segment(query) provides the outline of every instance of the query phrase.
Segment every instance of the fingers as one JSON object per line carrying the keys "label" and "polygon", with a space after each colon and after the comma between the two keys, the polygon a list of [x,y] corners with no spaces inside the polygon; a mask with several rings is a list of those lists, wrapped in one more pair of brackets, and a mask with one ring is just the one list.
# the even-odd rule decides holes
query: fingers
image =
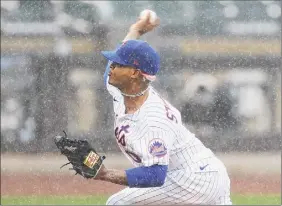
{"label": "fingers", "polygon": [[143,19],[147,22],[145,23],[150,23],[150,15],[149,11],[146,15],[147,16]]}
{"label": "fingers", "polygon": [[149,18],[143,19],[138,18],[140,19],[134,24],[132,25],[136,25],[138,27],[142,27],[146,29],[146,28],[155,27],[159,25],[160,23],[160,19],[158,18],[152,23],[151,23]]}
{"label": "fingers", "polygon": [[153,20],[153,22],[149,21],[151,20],[150,14],[152,14],[149,12],[144,15],[145,16],[140,16],[138,17],[136,22],[130,26],[130,31],[138,31],[140,35],[142,35],[152,30],[160,24],[160,18],[158,17]]}
{"label": "fingers", "polygon": [[150,13],[149,12],[144,15],[146,16],[142,16],[142,19],[141,16],[138,17],[137,22],[140,21],[149,22],[150,18]]}
{"label": "fingers", "polygon": [[156,20],[152,25],[156,26],[160,25],[160,18],[157,18]]}

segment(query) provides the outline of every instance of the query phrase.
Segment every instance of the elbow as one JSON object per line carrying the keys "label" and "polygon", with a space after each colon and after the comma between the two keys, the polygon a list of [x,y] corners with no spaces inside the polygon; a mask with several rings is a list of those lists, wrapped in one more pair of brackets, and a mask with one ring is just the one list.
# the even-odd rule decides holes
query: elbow
{"label": "elbow", "polygon": [[142,167],[130,169],[126,170],[126,174],[127,180],[129,187],[137,187],[141,188],[152,187],[160,187],[164,185],[165,183],[166,176],[167,172],[167,166],[161,165],[153,165],[155,166],[146,167]]}
{"label": "elbow", "polygon": [[165,170],[162,170],[162,172],[156,173],[156,174],[155,178],[156,176],[155,183],[155,187],[160,187],[164,185],[166,178],[166,176],[167,172],[166,174],[167,167],[165,167],[161,168]]}
{"label": "elbow", "polygon": [[162,166],[158,165],[157,167],[158,169],[156,173],[156,187],[160,187],[164,185],[167,173],[167,166]]}
{"label": "elbow", "polygon": [[162,178],[164,179],[159,179],[161,180],[157,181],[156,187],[160,187],[163,186],[165,182],[165,178]]}

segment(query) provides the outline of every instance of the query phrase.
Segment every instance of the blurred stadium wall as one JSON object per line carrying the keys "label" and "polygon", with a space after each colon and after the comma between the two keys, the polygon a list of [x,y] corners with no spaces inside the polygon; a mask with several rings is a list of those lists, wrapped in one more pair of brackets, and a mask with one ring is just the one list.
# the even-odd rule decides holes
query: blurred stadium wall
{"label": "blurred stadium wall", "polygon": [[158,79],[153,85],[181,111],[185,124],[209,147],[217,152],[244,151],[279,151],[281,147],[281,74],[281,3],[277,1],[139,1],[132,2],[109,1],[22,1],[1,1],[1,152],[19,152],[36,153],[57,151],[52,138],[66,130],[70,137],[89,139],[102,152],[118,151],[113,134],[113,124],[111,98],[104,87],[102,76],[106,63],[100,54],[101,50],[111,49],[123,38],[129,25],[134,22],[140,11],[146,8],[154,9],[161,18],[161,25],[157,30],[143,37],[161,53],[162,67]]}

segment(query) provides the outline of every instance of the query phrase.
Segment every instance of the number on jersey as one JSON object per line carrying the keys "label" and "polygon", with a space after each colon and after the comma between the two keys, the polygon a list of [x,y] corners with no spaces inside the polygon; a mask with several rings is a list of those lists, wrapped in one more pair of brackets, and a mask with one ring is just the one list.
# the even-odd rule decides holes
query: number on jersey
{"label": "number on jersey", "polygon": [[115,136],[117,140],[117,142],[123,146],[126,146],[125,139],[125,133],[129,133],[128,132],[129,125],[126,125],[126,126],[116,127],[115,132]]}
{"label": "number on jersey", "polygon": [[166,105],[165,104],[166,114],[168,118],[169,119],[176,122],[177,124],[178,122],[176,116],[174,115],[172,110]]}

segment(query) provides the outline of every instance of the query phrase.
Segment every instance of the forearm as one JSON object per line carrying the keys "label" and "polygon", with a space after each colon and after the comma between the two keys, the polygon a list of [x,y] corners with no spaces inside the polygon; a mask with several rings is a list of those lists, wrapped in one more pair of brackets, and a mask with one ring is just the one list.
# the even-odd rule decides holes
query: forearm
{"label": "forearm", "polygon": [[134,29],[130,29],[123,41],[124,42],[130,40],[135,40],[139,39],[141,35],[139,31]]}
{"label": "forearm", "polygon": [[127,173],[123,170],[109,169],[107,169],[105,173],[101,175],[98,179],[101,180],[117,184],[124,185],[128,185],[126,174]]}
{"label": "forearm", "polygon": [[158,187],[163,185],[165,180],[168,167],[167,165],[153,165],[149,167],[140,167],[128,169],[124,171],[123,170],[109,169],[104,168],[100,170],[99,174],[94,178],[97,180],[101,180],[131,187],[140,188],[154,187]]}

